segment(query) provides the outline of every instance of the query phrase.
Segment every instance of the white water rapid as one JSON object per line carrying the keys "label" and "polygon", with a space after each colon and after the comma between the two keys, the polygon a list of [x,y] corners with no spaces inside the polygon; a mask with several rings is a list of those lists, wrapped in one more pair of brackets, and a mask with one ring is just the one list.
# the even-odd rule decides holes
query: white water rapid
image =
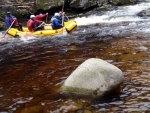
{"label": "white water rapid", "polygon": [[115,23],[119,22],[134,21],[139,21],[144,20],[136,15],[137,14],[142,11],[150,8],[150,0],[147,1],[134,5],[122,6],[121,6],[116,9],[115,9],[111,11],[107,11],[103,14],[105,15],[91,15],[88,17],[81,17],[75,18],[76,21],[78,26],[87,25],[89,25],[99,23]]}
{"label": "white water rapid", "polygon": [[[148,36],[150,33],[150,27],[149,29],[150,23],[149,18],[147,17],[144,18],[137,16],[138,13],[142,11],[150,8],[150,0],[145,0],[147,1],[143,1],[137,4],[135,4],[124,6],[118,6],[114,8],[110,8],[112,9],[108,11],[101,11],[104,13],[99,14],[99,12],[94,14],[88,15],[90,16],[85,16],[74,18],[77,23],[79,29],[81,25],[82,26],[86,26],[90,25],[101,24],[100,26],[97,26],[93,29],[97,30],[101,33],[99,36],[103,36],[108,35],[117,36],[128,34],[127,32],[133,31],[133,35],[138,33],[140,32],[141,34],[146,33],[148,34],[144,36]],[[89,32],[85,29],[87,28],[83,28],[79,30],[77,28],[76,33],[77,34],[81,32]],[[9,37],[7,36],[9,38],[0,38],[0,42],[7,41],[9,40],[10,41]],[[23,38],[22,41],[25,41],[30,39],[30,38]],[[124,23],[127,22],[127,24],[126,25],[122,25],[119,23]],[[0,32],[0,37],[2,37],[4,33]],[[102,24],[103,24],[107,25],[101,28],[100,28]],[[110,26],[110,24],[115,24],[115,26]],[[89,29],[90,32],[91,30],[92,32],[93,28]],[[31,39],[35,39],[32,36]],[[16,40],[15,38],[14,40]],[[36,37],[35,38],[36,40]]]}

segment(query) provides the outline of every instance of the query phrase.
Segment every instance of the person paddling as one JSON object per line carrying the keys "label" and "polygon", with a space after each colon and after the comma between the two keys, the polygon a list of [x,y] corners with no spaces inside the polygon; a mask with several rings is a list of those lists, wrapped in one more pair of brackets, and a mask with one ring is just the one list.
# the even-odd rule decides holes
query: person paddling
{"label": "person paddling", "polygon": [[[18,23],[17,18],[11,14],[11,12],[7,12],[6,17],[5,17],[5,22],[8,28],[11,26],[12,28],[18,28],[18,30],[23,31],[22,26],[20,23]],[[13,23],[13,24],[12,23]],[[11,25],[12,25],[12,26]]]}
{"label": "person paddling", "polygon": [[49,13],[44,14],[40,13],[41,14],[36,15],[35,18],[42,21],[48,14]]}
{"label": "person paddling", "polygon": [[30,18],[30,19],[27,23],[28,29],[31,33],[32,32],[39,30],[43,30],[44,28],[45,22],[37,19],[35,15],[31,15]]}
{"label": "person paddling", "polygon": [[61,23],[63,18],[64,20],[62,21],[66,22],[68,21],[68,18],[64,17],[65,13],[66,12],[59,11],[59,21],[60,19]]}
{"label": "person paddling", "polygon": [[51,18],[52,28],[54,29],[58,29],[63,27],[63,26],[59,21],[59,15],[60,17],[59,13],[55,13],[53,17]]}

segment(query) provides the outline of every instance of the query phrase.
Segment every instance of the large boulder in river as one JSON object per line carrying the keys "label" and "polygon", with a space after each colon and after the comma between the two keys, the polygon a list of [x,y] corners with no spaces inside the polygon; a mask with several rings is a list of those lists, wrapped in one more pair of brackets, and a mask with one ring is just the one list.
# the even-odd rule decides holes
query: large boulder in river
{"label": "large boulder in river", "polygon": [[121,70],[115,66],[103,60],[96,58],[92,58],[90,59],[89,59],[84,62],[74,71],[72,73],[67,79],[64,83],[61,88],[61,91],[68,94],[75,94],[84,96],[99,97],[103,96],[103,95],[112,90],[116,88],[123,80],[123,74]]}

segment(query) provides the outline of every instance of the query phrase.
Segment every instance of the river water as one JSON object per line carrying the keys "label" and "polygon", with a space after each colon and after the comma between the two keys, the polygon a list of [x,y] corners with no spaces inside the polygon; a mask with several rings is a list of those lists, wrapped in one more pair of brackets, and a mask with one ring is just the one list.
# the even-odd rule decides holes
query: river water
{"label": "river water", "polygon": [[[150,8],[150,0],[147,1],[134,5],[115,7],[109,9],[109,11],[95,11],[91,14],[90,12],[86,14],[88,16],[82,16],[74,18],[77,21],[78,27],[74,32],[70,34],[64,33],[63,35],[50,37],[37,37],[11,38],[8,36],[0,39],[0,109],[0,113],[98,113],[102,112],[121,113],[125,113],[129,112],[136,113],[146,113],[150,112],[150,40],[150,17],[144,17],[144,18],[136,16],[137,13],[143,10]],[[68,97],[58,92],[59,88],[71,73],[74,70],[83,62],[89,58],[100,58],[116,66],[122,70],[125,78],[118,93],[112,94],[99,99],[93,100],[73,97],[71,96]],[[3,36],[4,32],[0,32],[0,36]]]}

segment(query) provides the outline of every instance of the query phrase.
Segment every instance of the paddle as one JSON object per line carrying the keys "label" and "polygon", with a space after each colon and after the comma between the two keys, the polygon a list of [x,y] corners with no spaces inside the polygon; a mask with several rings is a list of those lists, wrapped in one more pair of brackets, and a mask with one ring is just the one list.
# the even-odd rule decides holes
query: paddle
{"label": "paddle", "polygon": [[48,13],[45,14],[47,14],[46,17],[46,22],[47,24],[48,14]]}
{"label": "paddle", "polygon": [[43,22],[36,28],[40,27],[46,23],[44,22]]}
{"label": "paddle", "polygon": [[45,25],[45,22],[42,22],[41,24],[34,29],[34,31],[36,31],[40,29],[41,29],[42,25],[44,27],[43,25]]}
{"label": "paddle", "polygon": [[64,14],[66,17],[69,22],[69,19],[67,15],[65,14]]}
{"label": "paddle", "polygon": [[[30,33],[25,33],[27,34],[23,35],[23,37],[27,38],[31,36],[35,36],[34,35],[32,32],[28,32]],[[43,22],[36,28],[38,28],[45,24],[45,22]]]}
{"label": "paddle", "polygon": [[63,1],[62,12],[62,32],[63,32],[64,20],[64,16],[63,9],[64,11],[65,0]]}
{"label": "paddle", "polygon": [[53,24],[45,24],[45,26],[51,26]]}
{"label": "paddle", "polygon": [[14,19],[14,20],[10,26],[6,31],[3,37],[0,38],[5,38],[5,37],[7,33],[10,29],[14,23],[16,19]]}

